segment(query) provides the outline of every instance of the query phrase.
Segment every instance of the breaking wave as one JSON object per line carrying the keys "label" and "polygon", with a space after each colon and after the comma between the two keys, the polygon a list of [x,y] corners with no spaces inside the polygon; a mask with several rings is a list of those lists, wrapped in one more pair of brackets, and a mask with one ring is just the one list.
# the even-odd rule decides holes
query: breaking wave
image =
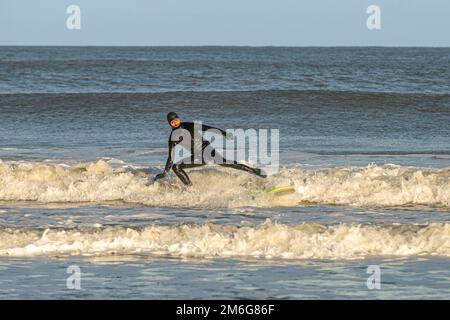
{"label": "breaking wave", "polygon": [[352,259],[373,256],[410,256],[425,255],[450,256],[450,223],[434,223],[426,226],[412,225],[369,225],[347,224],[333,225],[311,224],[286,225],[273,223],[268,220],[264,223],[256,226],[239,226],[212,224],[160,225],[152,225],[140,228],[111,227],[107,228],[73,229],[49,229],[43,230],[16,228],[10,229],[6,228],[0,229],[0,256],[74,255],[141,254],[186,257],[204,257],[236,258],[247,257],[293,259]]}
{"label": "breaking wave", "polygon": [[[165,181],[147,185],[149,175],[139,170],[123,168],[114,168],[102,160],[92,163],[68,166],[29,162],[9,163],[0,161],[0,201],[35,201],[47,203],[65,202],[69,203],[118,201],[164,207],[223,208],[253,206],[258,207],[295,206],[311,203],[368,207],[408,206],[450,207],[450,168],[438,169],[405,167],[394,165],[314,169],[307,169],[297,166],[286,167],[265,179],[239,171],[215,167],[208,167],[190,172],[194,186],[186,189],[174,176]],[[268,187],[290,185],[295,186],[295,193],[278,196],[272,196],[264,192]]]}

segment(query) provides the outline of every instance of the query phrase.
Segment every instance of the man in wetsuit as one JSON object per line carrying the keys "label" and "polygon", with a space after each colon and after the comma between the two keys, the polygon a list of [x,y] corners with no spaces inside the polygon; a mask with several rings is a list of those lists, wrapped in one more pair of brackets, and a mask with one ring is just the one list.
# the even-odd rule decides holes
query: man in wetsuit
{"label": "man in wetsuit", "polygon": [[[235,161],[229,161],[221,157],[212,147],[209,141],[203,139],[203,132],[211,129],[224,136],[228,134],[223,130],[205,125],[195,124],[191,122],[182,122],[175,112],[171,112],[167,114],[167,119],[172,129],[172,131],[169,137],[169,154],[164,171],[155,177],[155,181],[165,177],[169,172],[171,168],[179,179],[186,185],[190,186],[192,184],[184,169],[187,169],[202,166],[207,164],[204,157],[205,151],[215,159],[217,164],[224,167],[228,167],[249,172],[265,178],[266,175],[261,172],[261,169],[250,167]],[[182,147],[184,142],[184,146],[190,147],[191,157],[185,158],[174,164],[173,161],[173,155],[175,147],[180,144]],[[190,141],[183,140],[183,135],[180,133],[181,129],[185,129],[184,133],[188,134],[190,138]],[[200,133],[201,139],[199,140],[194,138]],[[194,132],[199,129],[200,132]],[[220,161],[216,160],[220,157]]]}

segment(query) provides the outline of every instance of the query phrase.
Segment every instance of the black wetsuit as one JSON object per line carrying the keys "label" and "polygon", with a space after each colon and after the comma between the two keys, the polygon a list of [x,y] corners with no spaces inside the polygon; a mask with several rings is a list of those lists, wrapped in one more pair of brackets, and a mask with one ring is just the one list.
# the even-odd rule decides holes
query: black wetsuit
{"label": "black wetsuit", "polygon": [[[219,134],[226,136],[226,131],[213,127],[205,125],[195,124],[191,122],[182,122],[178,128],[173,129],[169,137],[168,145],[169,147],[169,153],[164,172],[156,176],[155,180],[165,177],[172,167],[174,172],[185,185],[192,185],[191,181],[186,173],[183,169],[187,169],[202,166],[207,164],[204,158],[204,152],[206,148],[209,148],[208,153],[217,160],[217,157],[220,157],[220,161],[216,161],[215,163],[221,166],[234,168],[256,174],[265,177],[261,173],[261,169],[252,168],[243,164],[238,163],[235,161],[229,161],[220,156],[212,147],[208,140],[203,139],[203,132],[213,129]],[[173,154],[175,147],[183,141],[182,136],[177,140],[177,137],[172,137],[176,133],[180,133],[179,129],[187,130],[191,138],[190,147],[191,156],[183,159],[174,164],[173,161]],[[197,133],[200,140],[195,140],[195,130],[199,128],[201,132]],[[195,156],[200,153],[200,158]]]}

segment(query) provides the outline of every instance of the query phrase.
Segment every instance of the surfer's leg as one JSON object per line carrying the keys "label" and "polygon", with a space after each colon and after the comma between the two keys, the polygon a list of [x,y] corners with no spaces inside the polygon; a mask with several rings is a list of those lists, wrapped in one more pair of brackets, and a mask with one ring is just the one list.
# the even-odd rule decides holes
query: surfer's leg
{"label": "surfer's leg", "polygon": [[173,171],[177,176],[183,183],[184,184],[190,186],[192,185],[192,183],[189,178],[185,171],[183,169],[182,164],[174,164],[172,167]]}
{"label": "surfer's leg", "polygon": [[[216,159],[216,163],[221,166],[235,169],[244,171],[255,174],[262,177],[266,177],[266,175],[258,168],[253,168],[243,164],[239,163],[236,161],[229,161],[222,156],[221,157],[217,163],[217,157]],[[215,156],[215,150],[213,150],[214,154]]]}
{"label": "surfer's leg", "polygon": [[177,176],[185,185],[189,186],[193,185],[189,177],[185,171],[183,170],[186,169],[198,167],[204,165],[204,163],[193,163],[193,161],[190,163],[185,163],[183,162],[176,164],[173,165],[172,168],[174,172]]}
{"label": "surfer's leg", "polygon": [[232,163],[227,163],[219,164],[220,166],[227,167],[235,169],[244,171],[255,174],[262,177],[266,177],[266,175],[258,168],[253,168],[243,164],[238,163],[235,161]]}

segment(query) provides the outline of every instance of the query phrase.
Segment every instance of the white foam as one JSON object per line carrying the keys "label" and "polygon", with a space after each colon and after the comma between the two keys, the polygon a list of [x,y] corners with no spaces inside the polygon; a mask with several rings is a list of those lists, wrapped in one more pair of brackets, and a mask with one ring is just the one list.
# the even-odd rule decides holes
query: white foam
{"label": "white foam", "polygon": [[[189,172],[194,184],[192,188],[186,188],[175,177],[147,186],[147,175],[142,172],[111,167],[107,162],[100,160],[99,162],[66,166],[38,163],[22,162],[18,163],[0,162],[0,201],[37,201],[46,203],[59,202],[92,202],[121,201],[129,203],[140,203],[150,206],[218,208],[223,207],[249,207],[297,206],[307,202],[315,203],[360,206],[365,207],[416,205],[450,207],[450,168],[442,169],[413,168],[390,165],[378,166],[318,169],[314,170],[297,167],[284,168],[265,179],[240,171],[215,167],[207,167]],[[272,197],[264,193],[264,189],[282,185],[294,185],[297,193],[281,197]]]}
{"label": "white foam", "polygon": [[198,225],[179,225],[173,226],[153,225],[140,229],[122,228],[118,227],[69,230],[48,229],[44,231],[21,229],[0,229],[0,256],[9,256],[63,255],[74,255],[134,254],[167,255],[187,257],[247,257],[293,259],[350,259],[374,256],[408,256],[425,255],[450,256],[450,224],[436,223],[427,226],[407,225],[368,225],[346,224],[328,226],[319,224],[282,225],[267,221],[259,226],[237,226],[212,224]]}

